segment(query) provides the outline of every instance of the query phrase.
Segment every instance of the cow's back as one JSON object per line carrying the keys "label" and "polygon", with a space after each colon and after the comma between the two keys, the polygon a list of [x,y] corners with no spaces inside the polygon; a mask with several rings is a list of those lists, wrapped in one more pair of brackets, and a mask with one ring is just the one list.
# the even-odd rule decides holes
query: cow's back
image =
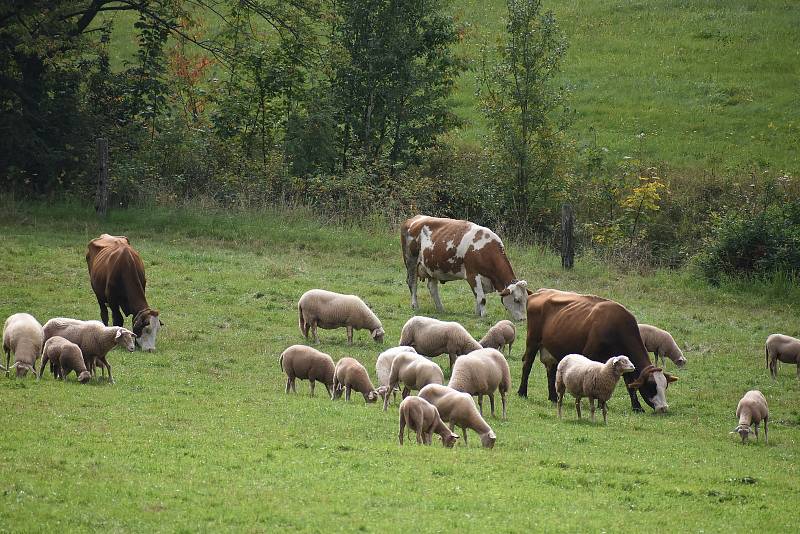
{"label": "cow's back", "polygon": [[[96,251],[92,251],[92,245],[87,253],[87,260],[92,288],[100,300],[110,303],[119,302],[126,314],[136,313],[141,309],[146,308],[145,290],[146,282],[143,263],[137,251],[127,243],[127,238],[109,240],[105,246],[97,247]],[[93,257],[90,261],[89,254],[93,252]],[[131,309],[131,305],[137,309]]]}

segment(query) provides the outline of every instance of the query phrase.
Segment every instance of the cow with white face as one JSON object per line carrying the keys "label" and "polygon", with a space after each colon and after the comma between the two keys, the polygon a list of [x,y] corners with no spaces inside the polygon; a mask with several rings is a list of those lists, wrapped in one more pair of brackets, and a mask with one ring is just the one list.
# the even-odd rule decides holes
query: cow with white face
{"label": "cow with white face", "polygon": [[472,289],[476,302],[476,313],[480,316],[485,316],[486,295],[496,291],[500,294],[503,304],[518,322],[526,318],[527,284],[524,280],[517,280],[507,256],[501,239],[489,229],[467,221],[418,215],[405,221],[401,228],[401,245],[407,273],[407,281],[411,295],[411,308],[418,309],[417,280],[427,280],[428,287],[437,309],[440,313],[444,311],[438,292],[438,284],[454,280],[466,280]]}

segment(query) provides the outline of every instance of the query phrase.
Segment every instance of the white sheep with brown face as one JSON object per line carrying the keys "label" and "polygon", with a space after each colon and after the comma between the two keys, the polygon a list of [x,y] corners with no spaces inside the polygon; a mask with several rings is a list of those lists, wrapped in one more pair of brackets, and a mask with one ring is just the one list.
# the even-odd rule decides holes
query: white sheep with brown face
{"label": "white sheep with brown face", "polygon": [[[5,371],[7,376],[12,367],[16,369],[16,377],[21,378],[29,371],[36,375],[35,364],[41,353],[44,340],[43,326],[31,315],[26,313],[17,313],[8,317],[4,324],[3,335],[3,347],[6,357]],[[14,365],[10,364],[10,357],[13,352],[15,360]]]}
{"label": "white sheep with brown face", "polygon": [[74,343],[80,347],[87,369],[94,375],[95,366],[99,364],[103,368],[107,369],[109,383],[114,383],[111,367],[107,360],[107,355],[114,347],[118,346],[129,352],[135,351],[135,334],[129,330],[116,326],[108,327],[99,321],[84,321],[66,318],[55,318],[48,321],[44,326],[45,340],[55,336],[60,336]]}
{"label": "white sheep with brown face", "polygon": [[767,339],[765,345],[766,365],[773,379],[777,378],[778,366],[778,362],[781,362],[796,365],[797,378],[800,379],[800,340],[786,335],[778,334],[772,334]]}
{"label": "white sheep with brown face", "polygon": [[638,324],[641,338],[648,352],[653,353],[655,357],[654,363],[658,365],[659,357],[663,363],[667,357],[679,367],[684,367],[687,361],[683,353],[670,333],[664,330],[654,326],[646,324]]}
{"label": "white sheep with brown face", "polygon": [[282,352],[279,358],[279,363],[287,378],[285,393],[289,394],[289,390],[296,392],[295,379],[310,380],[310,394],[314,395],[315,382],[319,381],[325,385],[329,395],[333,395],[333,388],[335,365],[330,355],[304,345],[292,345]]}
{"label": "white sheep with brown face", "polygon": [[743,444],[747,441],[751,433],[754,433],[757,440],[759,424],[763,421],[764,425],[765,444],[768,444],[768,426],[769,412],[767,402],[765,397],[759,390],[750,390],[742,397],[737,406],[736,415],[739,420],[737,427],[730,434],[739,433]]}
{"label": "white sheep with brown face", "polygon": [[336,365],[334,375],[332,400],[338,399],[345,390],[345,399],[349,402],[351,390],[355,390],[362,393],[366,403],[373,403],[377,401],[379,395],[372,383],[365,367],[356,359],[350,357],[346,357],[339,360]]}
{"label": "white sheep with brown face", "polygon": [[604,363],[596,362],[577,354],[571,354],[564,357],[558,364],[556,376],[556,390],[558,395],[557,406],[559,419],[562,415],[563,396],[567,391],[575,397],[577,416],[581,419],[581,398],[589,397],[592,423],[595,421],[595,400],[599,401],[605,423],[607,423],[607,403],[622,375],[635,370],[633,363],[625,356],[617,356],[610,358]]}
{"label": "white sheep with brown face", "polygon": [[372,338],[378,343],[382,343],[385,332],[379,319],[361,299],[354,295],[346,295],[320,289],[312,289],[303,294],[298,302],[299,326],[302,335],[308,340],[309,329],[314,337],[315,343],[319,343],[317,328],[330,329],[345,327],[347,331],[347,342],[352,345],[353,335],[353,330],[364,329],[368,330]]}
{"label": "white sheep with brown face", "polygon": [[421,397],[415,396],[409,396],[402,401],[399,408],[399,432],[398,436],[400,445],[403,445],[405,431],[406,427],[416,432],[417,443],[429,445],[432,443],[432,433],[441,435],[443,447],[452,448],[458,438],[443,422],[436,407]]}

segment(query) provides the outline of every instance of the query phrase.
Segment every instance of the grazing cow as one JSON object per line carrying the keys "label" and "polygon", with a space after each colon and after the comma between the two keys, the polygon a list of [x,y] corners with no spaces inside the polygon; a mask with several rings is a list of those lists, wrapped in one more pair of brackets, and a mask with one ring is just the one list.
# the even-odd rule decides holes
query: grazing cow
{"label": "grazing cow", "polygon": [[527,324],[528,332],[519,395],[526,398],[529,375],[537,352],[541,350],[541,359],[547,370],[549,398],[553,403],[557,401],[555,382],[557,366],[560,360],[569,354],[581,354],[594,361],[605,362],[612,356],[626,355],[635,367],[634,371],[623,375],[626,383],[634,411],[642,411],[636,392],[637,388],[647,404],[660,413],[667,411],[666,390],[669,383],[678,379],[651,364],[649,356],[640,336],[636,319],[625,307],[613,301],[590,295],[583,295],[551,289],[540,289],[527,298]]}
{"label": "grazing cow", "polygon": [[489,229],[467,221],[418,215],[405,221],[401,228],[401,245],[407,273],[407,281],[411,294],[411,307],[417,310],[417,279],[426,280],[428,287],[437,309],[440,313],[444,311],[438,292],[438,284],[454,280],[467,280],[476,298],[476,312],[480,317],[485,315],[486,294],[499,291],[503,304],[517,321],[525,319],[525,304],[528,292],[525,280],[517,280],[499,237]]}
{"label": "grazing cow", "polygon": [[108,326],[108,312],[107,307],[111,309],[114,326],[124,326],[124,316],[134,315],[132,332],[136,335],[136,342],[142,349],[151,352],[155,350],[156,336],[162,324],[159,317],[159,311],[149,308],[145,295],[146,280],[143,263],[137,251],[131,246],[127,237],[102,234],[99,238],[93,239],[87,246],[86,259],[92,288],[97,298],[103,324]]}

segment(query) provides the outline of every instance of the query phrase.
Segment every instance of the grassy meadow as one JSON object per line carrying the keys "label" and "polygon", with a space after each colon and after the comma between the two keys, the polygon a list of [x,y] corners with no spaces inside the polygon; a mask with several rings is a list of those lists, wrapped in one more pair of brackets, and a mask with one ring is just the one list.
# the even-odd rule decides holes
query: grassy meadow
{"label": "grassy meadow", "polygon": [[[298,395],[286,395],[277,357],[285,347],[300,342],[295,302],[308,287],[359,293],[385,323],[387,344],[378,347],[363,330],[349,347],[343,330],[320,332],[320,349],[337,358],[354,355],[373,373],[378,352],[394,344],[411,312],[396,230],[377,219],[352,228],[334,225],[301,211],[233,214],[215,210],[119,210],[100,223],[87,209],[68,205],[24,205],[6,201],[0,210],[0,317],[27,310],[43,322],[54,316],[99,319],[84,260],[85,243],[102,232],[128,235],[143,257],[147,270],[149,303],[161,310],[164,323],[156,354],[112,352],[109,356],[117,384],[65,382],[0,377],[0,427],[0,531],[275,531],[282,529],[313,531],[601,531],[605,530],[790,531],[800,519],[795,503],[800,472],[800,386],[791,367],[782,365],[777,382],[770,379],[764,363],[763,341],[772,331],[798,335],[798,288],[710,288],[683,272],[658,271],[645,276],[613,272],[587,256],[579,257],[574,271],[562,272],[558,257],[538,248],[508,247],[516,272],[533,286],[589,292],[616,299],[630,308],[639,320],[670,329],[690,361],[668,393],[671,410],[666,416],[631,413],[626,392],[620,387],[610,402],[608,426],[577,421],[570,403],[561,422],[547,399],[543,367],[537,362],[532,373],[529,400],[517,398],[524,325],[510,361],[514,386],[507,422],[486,416],[499,438],[493,451],[480,449],[475,434],[452,450],[397,443],[397,404],[385,414],[356,395],[350,403],[309,396],[307,382],[298,382]],[[771,407],[770,443],[743,445],[727,432],[735,426],[734,410],[740,396],[751,387],[763,390]],[[496,295],[490,296],[486,319],[473,316],[472,296],[465,282],[443,287],[444,319],[460,321],[477,337],[505,314]],[[421,314],[436,315],[429,294],[421,292]]]}

